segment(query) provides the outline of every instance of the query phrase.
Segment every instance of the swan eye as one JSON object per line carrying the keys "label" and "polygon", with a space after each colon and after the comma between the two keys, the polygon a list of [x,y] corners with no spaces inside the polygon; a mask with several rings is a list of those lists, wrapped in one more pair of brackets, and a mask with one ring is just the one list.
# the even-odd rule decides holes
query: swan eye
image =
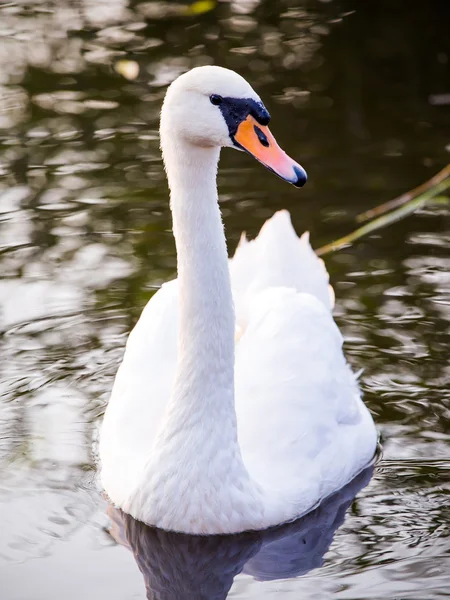
{"label": "swan eye", "polygon": [[220,105],[224,99],[219,95],[214,94],[210,96],[210,100],[213,105]]}

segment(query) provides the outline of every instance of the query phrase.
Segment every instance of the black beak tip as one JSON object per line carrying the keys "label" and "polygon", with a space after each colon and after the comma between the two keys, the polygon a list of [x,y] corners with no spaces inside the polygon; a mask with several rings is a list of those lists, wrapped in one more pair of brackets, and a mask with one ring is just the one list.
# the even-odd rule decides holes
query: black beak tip
{"label": "black beak tip", "polygon": [[299,166],[294,166],[294,170],[296,177],[297,175],[297,180],[293,182],[294,186],[299,188],[304,186],[307,181],[307,175],[306,171]]}

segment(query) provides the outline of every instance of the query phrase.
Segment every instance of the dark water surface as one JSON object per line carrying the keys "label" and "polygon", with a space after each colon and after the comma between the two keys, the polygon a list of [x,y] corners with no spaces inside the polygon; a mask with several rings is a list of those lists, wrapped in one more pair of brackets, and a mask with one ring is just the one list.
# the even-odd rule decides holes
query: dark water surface
{"label": "dark water surface", "polygon": [[[159,108],[168,82],[192,66],[213,63],[236,69],[252,83],[272,113],[272,129],[281,145],[307,168],[310,180],[301,192],[275,178],[242,153],[224,151],[218,183],[231,251],[244,228],[252,235],[277,208],[289,208],[298,233],[309,228],[315,248],[353,229],[356,214],[423,182],[450,161],[450,4],[447,0],[223,1],[204,14],[194,14],[209,6],[123,0],[0,2],[0,599],[5,600],[145,599],[144,579],[131,552],[110,536],[106,507],[95,484],[93,441],[129,331],[157,286],[175,273],[175,253],[157,133]],[[449,484],[450,450],[450,219],[447,208],[427,209],[326,259],[337,297],[336,318],[346,337],[346,352],[354,368],[361,369],[364,395],[382,433],[384,453],[368,486],[361,490],[331,542],[332,533],[344,516],[339,512],[317,530],[330,538],[314,546],[320,534],[302,537],[307,549],[291,570],[264,575],[264,554],[253,558],[256,539],[210,548],[210,558],[195,549],[152,532],[142,541],[142,531],[128,523],[128,539],[142,545],[138,562],[155,599],[225,598],[251,599],[436,599],[450,596]],[[210,570],[215,583],[200,595],[174,587],[185,580],[190,591],[201,571]]]}

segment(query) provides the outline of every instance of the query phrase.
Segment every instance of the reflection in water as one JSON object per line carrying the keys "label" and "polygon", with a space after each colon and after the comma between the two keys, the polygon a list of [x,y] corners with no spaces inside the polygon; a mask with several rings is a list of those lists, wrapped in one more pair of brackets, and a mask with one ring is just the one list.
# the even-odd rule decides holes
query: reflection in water
{"label": "reflection in water", "polygon": [[292,578],[303,575],[322,565],[324,555],[329,548],[336,530],[343,522],[346,511],[356,495],[372,479],[373,465],[363,471],[351,482],[323,502],[313,511],[293,523],[260,532],[250,532],[234,535],[198,536],[174,533],[147,526],[119,510],[109,507],[109,513],[113,523],[112,535],[131,550],[144,577],[148,600],[180,600],[185,597],[194,600],[221,600],[226,598],[236,575],[242,571],[261,581]]}

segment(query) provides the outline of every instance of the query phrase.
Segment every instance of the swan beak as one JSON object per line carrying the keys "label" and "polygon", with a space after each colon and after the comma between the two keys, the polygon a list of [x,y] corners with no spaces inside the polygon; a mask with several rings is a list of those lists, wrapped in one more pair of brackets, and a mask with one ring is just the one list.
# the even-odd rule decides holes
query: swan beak
{"label": "swan beak", "polygon": [[307,175],[305,170],[296,162],[292,159],[280,148],[268,127],[259,124],[253,116],[249,115],[239,125],[233,139],[234,144],[239,148],[244,150],[250,154],[266,167],[281,178],[297,187],[301,187],[307,182]]}

